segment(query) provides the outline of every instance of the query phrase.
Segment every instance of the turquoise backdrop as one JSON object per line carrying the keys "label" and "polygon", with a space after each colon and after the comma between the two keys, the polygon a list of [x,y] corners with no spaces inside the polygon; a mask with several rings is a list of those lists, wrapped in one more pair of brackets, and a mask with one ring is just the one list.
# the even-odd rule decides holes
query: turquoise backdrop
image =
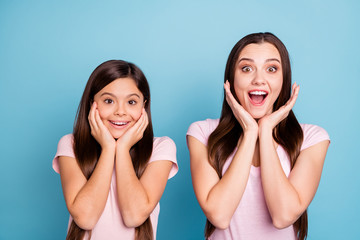
{"label": "turquoise backdrop", "polygon": [[252,32],[269,31],[277,35],[287,46],[292,61],[293,79],[302,87],[294,110],[300,122],[320,125],[327,130],[332,140],[327,156],[319,189],[309,208],[309,239],[358,239],[360,186],[359,128],[360,50],[359,44],[360,4],[357,0],[325,1],[315,0],[295,1],[265,0],[241,1],[197,1],[193,0],[171,1],[83,1],[54,1],[50,0],[16,1],[0,0],[0,155],[0,239],[65,239],[68,220],[68,214],[62,193],[59,175],[54,172],[51,165],[60,137],[71,132],[78,104],[89,75],[96,66],[108,59],[123,59],[137,64],[144,72],[150,83],[152,98],[152,112],[155,136],[170,136],[177,144],[177,157],[180,169],[176,177],[170,180],[162,198],[158,229],[158,239],[202,239],[205,218],[196,200],[192,187],[185,136],[188,126],[194,121],[219,117],[223,95],[223,75],[227,57],[234,44],[242,37]]}

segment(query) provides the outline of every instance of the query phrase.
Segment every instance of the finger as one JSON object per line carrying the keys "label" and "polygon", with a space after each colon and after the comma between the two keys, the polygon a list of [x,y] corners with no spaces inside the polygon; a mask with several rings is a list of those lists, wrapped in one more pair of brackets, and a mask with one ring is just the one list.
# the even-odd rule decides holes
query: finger
{"label": "finger", "polygon": [[297,99],[300,87],[300,86],[295,83],[294,82],[293,88],[292,95],[290,99],[290,101],[289,99],[291,105],[294,106],[295,103]]}
{"label": "finger", "polygon": [[234,97],[230,91],[229,91],[227,95],[226,94],[226,99],[229,105],[233,112],[241,112],[239,113],[243,114],[247,111],[243,108],[243,106],[238,103],[238,102]]}
{"label": "finger", "polygon": [[102,120],[101,119],[98,109],[95,109],[95,115],[94,113],[95,117],[95,121],[98,127],[101,129],[105,127],[105,125],[104,125]]}
{"label": "finger", "polygon": [[95,120],[95,110],[97,106],[95,102],[94,102],[91,107],[88,118],[89,119],[89,123],[92,130],[97,131],[98,129],[98,127]]}
{"label": "finger", "polygon": [[295,84],[294,82],[292,94],[290,98],[284,106],[283,106],[285,111],[290,111],[294,106],[296,102],[298,95],[300,86]]}
{"label": "finger", "polygon": [[293,95],[297,97],[300,89],[300,85],[296,85],[295,89],[294,87],[294,91]]}
{"label": "finger", "polygon": [[141,133],[143,133],[148,125],[149,121],[148,116],[145,110],[143,112],[144,119],[139,129]]}
{"label": "finger", "polygon": [[132,127],[128,129],[128,130],[134,134],[137,134],[139,131],[139,129],[143,121],[144,117],[144,116],[145,115],[141,114],[140,118],[136,121]]}
{"label": "finger", "polygon": [[232,106],[236,106],[234,105],[239,103],[237,101],[234,97],[230,90],[230,85],[228,81],[226,81],[225,85],[224,83],[224,87],[226,94],[226,99],[229,105]]}
{"label": "finger", "polygon": [[147,122],[147,115],[145,111],[143,111],[141,118],[142,118],[138,129],[138,133],[141,133],[145,130]]}

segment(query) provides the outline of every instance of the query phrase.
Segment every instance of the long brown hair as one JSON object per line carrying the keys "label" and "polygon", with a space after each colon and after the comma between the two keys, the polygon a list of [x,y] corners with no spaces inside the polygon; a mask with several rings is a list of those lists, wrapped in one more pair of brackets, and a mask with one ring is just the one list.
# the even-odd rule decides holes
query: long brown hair
{"label": "long brown hair", "polygon": [[[144,171],[152,153],[153,143],[153,132],[150,109],[150,91],[148,83],[142,71],[135,64],[120,60],[111,60],[103,63],[96,68],[90,76],[81,99],[78,109],[73,131],[74,141],[73,148],[77,162],[85,177],[89,179],[93,172],[101,153],[101,147],[91,134],[90,126],[88,121],[88,117],[92,102],[96,93],[97,93],[114,80],[127,77],[133,79],[137,87],[144,96],[145,104],[145,108],[150,122],[144,132],[142,139],[131,148],[130,153],[135,172],[139,179]],[[152,225],[149,217],[143,224],[135,228],[135,239],[140,240],[147,239],[152,240],[153,236]],[[82,229],[72,220],[66,240],[79,240],[83,238],[86,231]]]}
{"label": "long brown hair", "polygon": [[[259,44],[265,42],[272,44],[276,47],[279,52],[281,58],[283,78],[283,85],[279,96],[273,106],[273,111],[277,110],[287,102],[291,95],[291,69],[289,56],[286,47],[274,34],[265,32],[267,33],[256,33],[248,35],[238,41],[231,51],[227,61],[225,72],[224,81],[228,80],[230,84],[230,88],[232,93],[239,103],[234,88],[234,82],[235,66],[242,49],[246,46],[252,43]],[[224,163],[236,147],[239,138],[243,133],[243,129],[236,119],[231,109],[226,100],[224,92],[224,97],[221,115],[218,127],[210,134],[208,141],[208,149],[209,161],[211,165],[216,171],[221,179]],[[287,117],[276,126],[273,131],[273,137],[277,143],[283,147],[289,155],[292,169],[300,152],[301,145],[303,140],[303,133],[301,127],[292,111],[290,111]],[[306,210],[294,224],[295,231],[300,240],[306,239],[307,233],[307,213]],[[208,239],[215,229],[215,228],[208,219],[205,229],[205,237]]]}

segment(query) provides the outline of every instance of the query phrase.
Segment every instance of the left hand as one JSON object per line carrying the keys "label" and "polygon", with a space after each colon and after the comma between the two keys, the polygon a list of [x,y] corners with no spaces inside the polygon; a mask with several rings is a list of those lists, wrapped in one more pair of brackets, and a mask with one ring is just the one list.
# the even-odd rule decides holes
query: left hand
{"label": "left hand", "polygon": [[286,118],[293,107],[294,106],[297,99],[300,87],[300,86],[295,83],[294,83],[292,87],[292,94],[290,98],[286,103],[285,105],[284,105],[274,112],[268,115],[266,115],[258,121],[259,127],[259,129],[262,128],[274,129],[280,122]]}
{"label": "left hand", "polygon": [[143,107],[141,117],[135,122],[135,124],[128,129],[116,142],[116,149],[120,148],[125,149],[128,151],[130,150],[132,146],[136,144],[141,138],[142,140],[143,134],[149,122],[148,117],[148,116],[144,108]]}

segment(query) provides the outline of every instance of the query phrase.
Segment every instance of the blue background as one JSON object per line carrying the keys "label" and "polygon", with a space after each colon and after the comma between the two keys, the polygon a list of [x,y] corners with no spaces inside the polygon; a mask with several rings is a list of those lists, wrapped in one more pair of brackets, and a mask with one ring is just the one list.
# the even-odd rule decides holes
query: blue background
{"label": "blue background", "polygon": [[360,193],[359,154],[359,77],[360,73],[359,22],[360,5],[358,1],[245,1],[90,1],[10,1],[0,0],[0,80],[1,126],[0,143],[1,162],[0,173],[0,239],[65,239],[68,220],[68,214],[62,193],[59,175],[52,170],[51,163],[61,136],[71,132],[77,107],[89,75],[97,65],[108,59],[122,59],[133,62],[143,70],[150,83],[152,98],[152,113],[155,132],[157,136],[169,135],[176,143],[180,171],[168,184],[161,201],[161,210],[158,228],[158,239],[202,239],[205,218],[193,194],[185,136],[188,126],[194,121],[219,117],[222,101],[222,86],[224,69],[228,54],[235,43],[244,36],[252,32],[267,31],[275,33],[287,46],[292,61],[293,79],[301,85],[300,95],[295,107],[295,112],[300,122],[320,125],[327,130],[332,140],[328,153],[319,189],[309,208],[309,239],[357,239],[360,213],[359,201]]}

